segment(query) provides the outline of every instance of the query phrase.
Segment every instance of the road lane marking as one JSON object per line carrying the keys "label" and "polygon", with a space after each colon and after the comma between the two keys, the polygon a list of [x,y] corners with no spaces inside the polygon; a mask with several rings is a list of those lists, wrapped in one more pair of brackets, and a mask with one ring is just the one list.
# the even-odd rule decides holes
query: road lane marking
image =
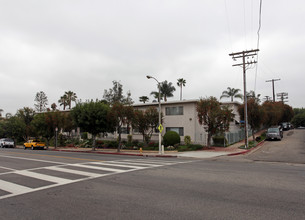
{"label": "road lane marking", "polygon": [[49,181],[49,182],[65,184],[72,183],[73,181],[74,180],[64,179],[66,178],[61,178],[53,176],[43,174],[39,173],[37,173],[25,170],[20,171],[14,172],[17,174],[33,178],[40,179],[45,181]]}
{"label": "road lane marking", "polygon": [[62,164],[66,164],[64,163],[51,161],[36,159],[29,158],[17,157],[12,156],[0,155],[0,157],[12,158],[13,159],[27,160],[32,161],[43,162],[47,163]]}
{"label": "road lane marking", "polygon": [[[174,161],[168,165],[163,163],[155,164],[150,164],[135,160],[127,160],[100,162],[90,162],[74,164],[60,164],[42,168],[48,170],[50,170],[71,174],[81,175],[82,177],[73,180],[60,177],[53,176],[48,174],[37,173],[34,171],[43,167],[21,170],[16,170],[8,172],[20,175],[20,179],[23,176],[33,178],[33,182],[36,179],[47,181],[51,184],[44,186],[35,188],[31,188],[13,183],[6,181],[0,179],[0,189],[10,194],[0,196],[0,200],[28,193],[30,193],[47,189],[72,183],[113,175],[130,172],[138,170],[147,169],[158,167],[173,165],[175,164],[193,162],[191,161],[184,162]],[[102,166],[110,166],[132,168],[127,170],[125,169],[118,169],[106,167]],[[77,170],[77,168],[88,168],[92,170],[92,172],[88,172]],[[99,170],[108,171],[108,173],[100,174],[102,173],[95,173],[94,170]],[[66,167],[65,166],[73,167],[74,169]]]}
{"label": "road lane marking", "polygon": [[1,191],[2,190],[3,190],[10,193],[15,194],[26,193],[31,191],[34,189],[20,185],[6,181],[2,180],[0,180]]}
{"label": "road lane marking", "polygon": [[156,167],[163,166],[165,165],[150,164],[145,163],[131,162],[127,161],[129,162],[121,161],[107,161],[107,163],[111,164],[115,163],[113,164],[124,164],[137,165],[141,165],[151,167]]}
{"label": "road lane marking", "polygon": [[113,172],[119,172],[117,173],[121,172],[125,172],[127,170],[117,169],[112,168],[100,167],[92,166],[81,164],[72,164],[71,166],[79,167],[83,168],[87,168],[92,169],[101,170]]}
{"label": "road lane marking", "polygon": [[9,167],[0,166],[1,169],[4,169],[12,171],[16,171],[16,169],[8,168]]}
{"label": "road lane marking", "polygon": [[78,174],[83,176],[92,177],[98,177],[103,175],[101,174],[93,173],[89,172],[81,171],[70,169],[59,167],[55,167],[56,166],[52,167],[46,167],[43,169],[48,169],[58,171],[67,173]]}
{"label": "road lane marking", "polygon": [[144,159],[137,159],[136,161],[134,160],[123,160],[125,163],[125,161],[128,162],[129,162],[129,161],[138,163],[139,162],[150,164],[156,164],[161,165],[159,164],[169,165],[173,164],[173,162],[163,161],[158,161],[154,160],[150,161],[149,159],[149,161]]}
{"label": "road lane marking", "polygon": [[135,166],[121,164],[117,164],[104,162],[94,162],[89,164],[103,165],[107,166],[122,167],[130,168],[139,169],[143,169],[143,167]]}
{"label": "road lane marking", "polygon": [[100,161],[104,162],[104,160],[100,160],[88,159],[73,157],[59,156],[52,155],[38,154],[25,153],[15,152],[6,152],[4,153],[16,154],[25,155],[36,156],[51,157],[63,159],[81,160],[91,162],[89,161],[96,162],[100,162]]}

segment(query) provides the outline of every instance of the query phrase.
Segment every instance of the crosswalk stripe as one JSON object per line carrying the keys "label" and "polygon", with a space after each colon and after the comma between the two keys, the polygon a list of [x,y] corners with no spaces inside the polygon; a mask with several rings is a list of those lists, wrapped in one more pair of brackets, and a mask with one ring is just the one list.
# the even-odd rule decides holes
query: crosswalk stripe
{"label": "crosswalk stripe", "polygon": [[31,188],[16,184],[6,181],[2,180],[0,180],[0,183],[1,189],[10,193],[15,194],[26,193],[32,191],[33,189]]}
{"label": "crosswalk stripe", "polygon": [[146,163],[150,164],[165,165],[169,165],[174,164],[173,162],[169,162],[163,161],[165,162],[161,161],[151,161],[139,159],[140,160],[124,160],[125,163],[125,161],[127,162],[132,161],[130,162],[140,163],[138,162],[143,163],[143,162]]}
{"label": "crosswalk stripe", "polygon": [[125,170],[110,168],[102,167],[98,167],[92,166],[81,164],[73,164],[73,166],[84,168],[88,168],[92,169],[101,170],[115,172],[119,173],[117,172],[124,172]]}
{"label": "crosswalk stripe", "polygon": [[[187,163],[192,161],[165,161],[138,159],[134,160],[105,161],[96,161],[81,163],[73,164],[62,163],[58,163],[58,165],[44,166],[43,169],[72,174],[80,175],[81,177],[72,180],[47,174],[37,173],[34,171],[41,168],[35,168],[23,170],[16,170],[12,169],[8,172],[2,173],[1,175],[11,174],[15,174],[32,178],[47,181],[51,183],[45,186],[36,188],[32,188],[2,180],[0,178],[0,189],[10,194],[0,196],[0,200],[6,198],[46,189],[71,183],[79,182],[85,180],[122,173],[130,172],[137,170],[153,168],[182,163]],[[83,168],[90,169],[93,171],[82,171],[77,169]],[[106,173],[101,173],[96,170],[109,171]],[[35,161],[39,161],[41,160],[32,159]],[[131,168],[129,169],[123,169],[125,168]],[[40,161],[49,162],[42,160]]]}
{"label": "crosswalk stripe", "polygon": [[14,172],[21,175],[30,177],[47,181],[57,183],[63,184],[67,184],[73,182],[73,180],[66,179],[48,175],[37,173],[25,170],[21,171]]}
{"label": "crosswalk stripe", "polygon": [[108,163],[120,164],[124,164],[137,165],[141,165],[151,167],[155,167],[164,166],[162,165],[152,164],[142,163],[132,162],[118,161],[109,161]]}
{"label": "crosswalk stripe", "polygon": [[137,169],[143,169],[143,167],[135,166],[128,165],[122,164],[117,164],[111,163],[111,164],[107,162],[92,162],[94,163],[89,163],[91,164],[102,165],[120,167],[132,168]]}
{"label": "crosswalk stripe", "polygon": [[59,167],[46,167],[43,169],[48,169],[57,171],[69,173],[83,175],[81,176],[94,177],[99,177],[103,176],[103,175],[95,173],[88,172],[75,170]]}

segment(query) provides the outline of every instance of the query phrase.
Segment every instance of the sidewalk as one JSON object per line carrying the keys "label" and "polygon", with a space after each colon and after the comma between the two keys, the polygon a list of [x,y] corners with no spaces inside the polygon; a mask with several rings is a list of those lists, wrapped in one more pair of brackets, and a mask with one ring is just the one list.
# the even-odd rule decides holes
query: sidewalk
{"label": "sidewalk", "polygon": [[263,144],[262,141],[257,147],[250,149],[240,149],[239,147],[243,145],[245,141],[241,141],[225,148],[223,147],[212,147],[208,149],[193,151],[180,152],[174,151],[167,151],[162,155],[159,154],[158,151],[144,151],[140,152],[140,150],[126,150],[122,149],[118,153],[116,149],[97,149],[93,152],[91,148],[82,148],[66,147],[54,149],[54,148],[48,149],[50,150],[68,152],[94,153],[99,154],[125,155],[133,156],[154,157],[177,157],[200,158],[211,158],[221,156],[232,156],[249,153],[251,151],[257,148]]}
{"label": "sidewalk", "polygon": [[[222,156],[232,156],[249,153],[251,151],[258,148],[262,145],[264,141],[260,143],[257,147],[250,149],[239,149],[240,146],[244,145],[244,140],[234,144],[227,147],[212,147],[208,149],[193,151],[180,152],[174,151],[167,151],[162,155],[159,154],[158,151],[149,151],[143,150],[141,153],[140,150],[127,150],[123,149],[118,152],[117,153],[117,149],[101,149],[97,148],[93,152],[91,148],[63,147],[59,147],[55,149],[55,148],[50,146],[48,150],[56,151],[69,152],[90,153],[101,154],[124,155],[132,156],[153,157],[169,157],[167,158],[173,157],[178,158],[176,157],[199,158],[210,158]],[[260,135],[263,131],[256,133],[256,136]],[[252,140],[251,136],[248,141]]]}

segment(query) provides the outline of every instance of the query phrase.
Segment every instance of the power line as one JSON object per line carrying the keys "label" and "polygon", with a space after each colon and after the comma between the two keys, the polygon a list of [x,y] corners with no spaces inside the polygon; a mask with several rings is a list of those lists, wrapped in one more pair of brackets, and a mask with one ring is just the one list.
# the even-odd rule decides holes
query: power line
{"label": "power line", "polygon": [[[259,13],[259,25],[257,33],[258,38],[257,41],[257,49],[259,49],[260,34],[261,24],[262,7],[262,0],[260,0]],[[258,63],[256,66],[255,76],[255,80],[254,91],[256,91],[257,74],[258,70]],[[257,55],[257,59],[258,61],[258,57]]]}

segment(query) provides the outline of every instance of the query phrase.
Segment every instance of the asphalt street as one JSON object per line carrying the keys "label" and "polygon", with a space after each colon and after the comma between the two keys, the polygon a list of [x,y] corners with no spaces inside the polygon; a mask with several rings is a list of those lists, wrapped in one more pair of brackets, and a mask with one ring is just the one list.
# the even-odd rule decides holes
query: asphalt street
{"label": "asphalt street", "polygon": [[[305,219],[305,165],[302,161],[302,153],[305,147],[304,140],[305,130],[295,130],[291,133],[285,132],[285,136],[282,142],[267,142],[258,150],[248,155],[229,157],[225,156],[210,159],[180,158],[152,158],[116,155],[108,155],[44,151],[36,151],[16,149],[0,149],[0,219]],[[289,155],[285,157],[275,149],[281,148]],[[294,161],[292,154],[298,155]]]}

